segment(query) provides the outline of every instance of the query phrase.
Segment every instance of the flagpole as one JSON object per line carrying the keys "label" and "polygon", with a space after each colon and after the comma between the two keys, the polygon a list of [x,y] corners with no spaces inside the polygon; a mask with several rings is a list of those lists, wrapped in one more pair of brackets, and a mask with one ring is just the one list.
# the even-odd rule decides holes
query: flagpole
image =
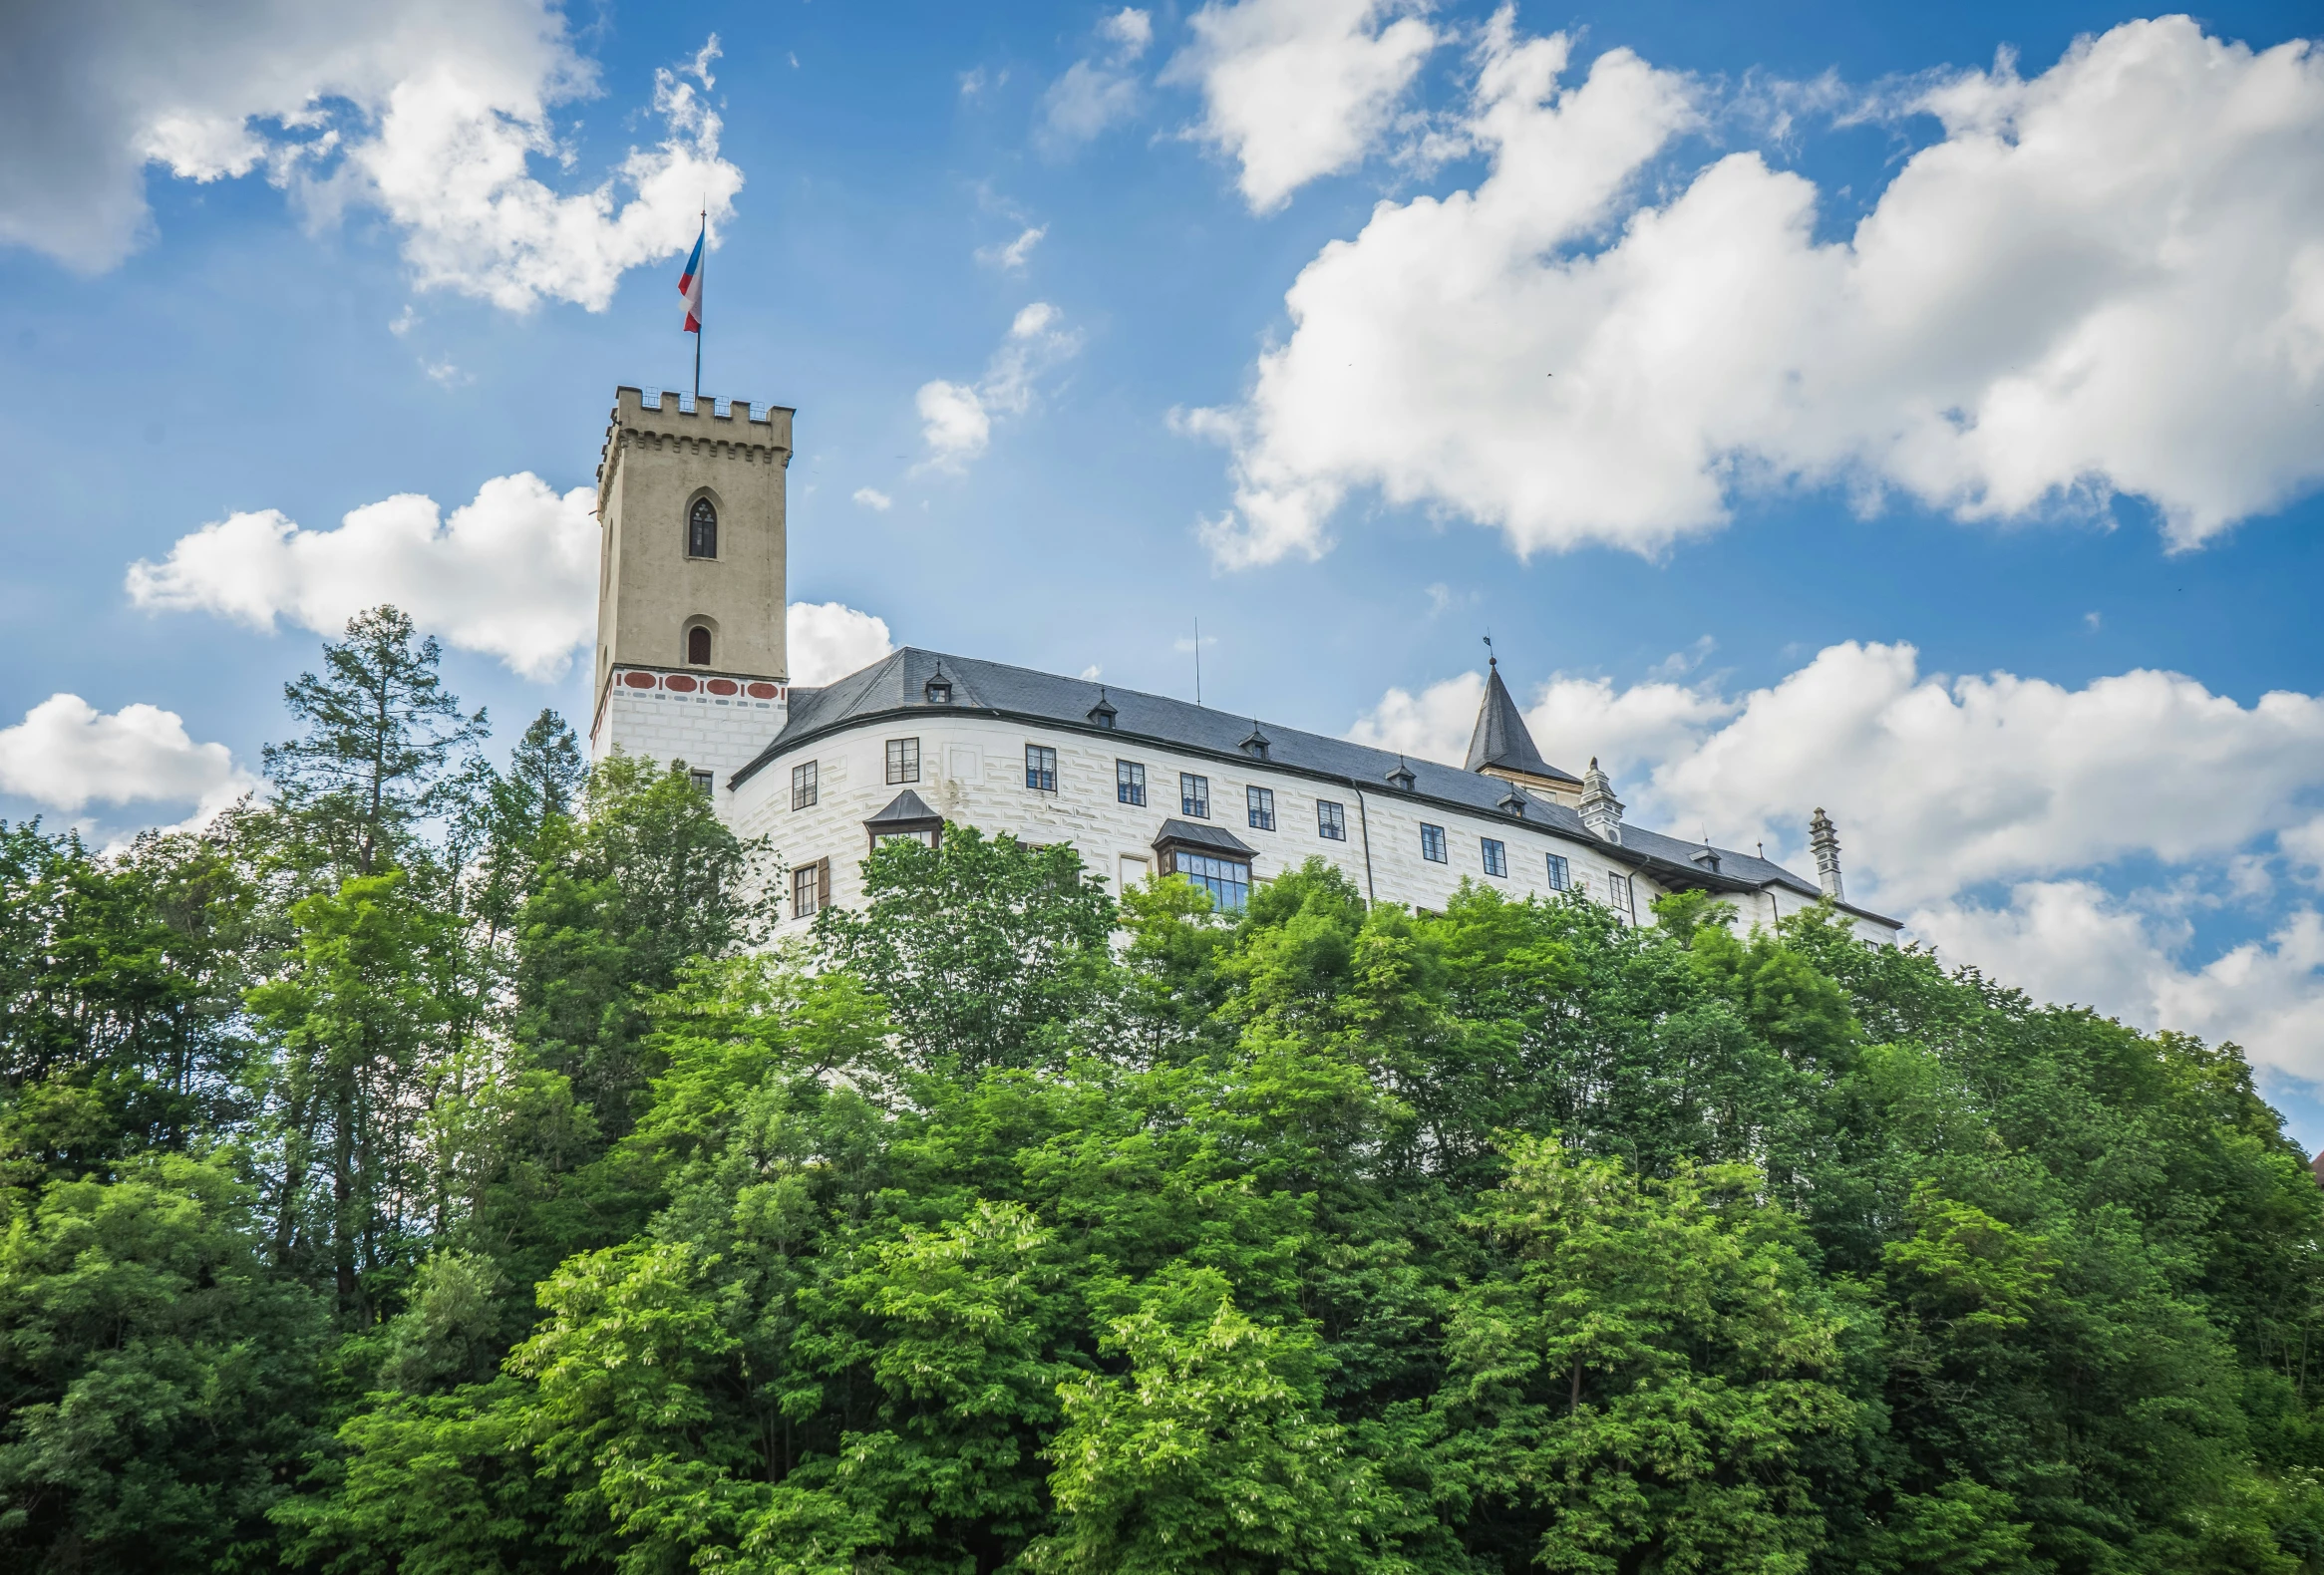
{"label": "flagpole", "polygon": [[[694,401],[699,405],[703,328],[698,314],[696,330],[696,349],[694,379]],[[707,260],[707,247],[705,243],[701,266],[703,273],[703,282],[706,283]],[[707,205],[705,200],[702,210],[702,231],[706,238]]]}

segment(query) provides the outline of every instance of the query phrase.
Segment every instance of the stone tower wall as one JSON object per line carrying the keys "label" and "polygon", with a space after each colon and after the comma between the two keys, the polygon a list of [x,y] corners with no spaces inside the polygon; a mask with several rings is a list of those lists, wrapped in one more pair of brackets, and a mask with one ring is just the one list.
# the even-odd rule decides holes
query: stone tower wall
{"label": "stone tower wall", "polygon": [[[597,475],[601,546],[600,591],[593,702],[601,726],[621,713],[608,703],[618,669],[684,672],[782,684],[785,680],[786,532],[785,477],[792,451],[793,410],[774,406],[755,416],[747,402],[734,401],[723,416],[707,397],[688,410],[669,392],[650,405],[639,388],[618,388]],[[696,496],[709,494],[720,517],[717,558],[692,558],[687,553],[687,520]],[[704,668],[688,664],[687,630],[697,623],[712,630],[712,660]],[[615,737],[593,739],[600,754],[617,746],[655,755]]]}

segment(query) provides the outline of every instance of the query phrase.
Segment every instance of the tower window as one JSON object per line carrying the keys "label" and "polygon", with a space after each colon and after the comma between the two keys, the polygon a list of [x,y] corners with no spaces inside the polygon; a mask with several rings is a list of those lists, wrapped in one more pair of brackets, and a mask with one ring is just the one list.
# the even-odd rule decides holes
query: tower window
{"label": "tower window", "polygon": [[887,785],[911,784],[920,781],[920,744],[918,738],[891,739],[885,742],[885,776]]}
{"label": "tower window", "polygon": [[1443,826],[1423,822],[1420,827],[1423,858],[1434,862],[1444,863],[1448,861],[1446,835]]}
{"label": "tower window", "polygon": [[1248,823],[1253,829],[1275,830],[1275,815],[1274,794],[1270,788],[1253,786],[1246,788],[1246,804]]}
{"label": "tower window", "polygon": [[718,556],[718,523],[716,507],[707,496],[695,499],[689,514],[687,532],[687,553],[688,557],[714,559]]}
{"label": "tower window", "polygon": [[1346,832],[1343,805],[1336,801],[1318,799],[1317,803],[1318,835],[1326,839],[1346,841]]}
{"label": "tower window", "polygon": [[712,632],[706,627],[698,625],[688,630],[687,637],[687,659],[690,665],[707,666],[712,662]]}

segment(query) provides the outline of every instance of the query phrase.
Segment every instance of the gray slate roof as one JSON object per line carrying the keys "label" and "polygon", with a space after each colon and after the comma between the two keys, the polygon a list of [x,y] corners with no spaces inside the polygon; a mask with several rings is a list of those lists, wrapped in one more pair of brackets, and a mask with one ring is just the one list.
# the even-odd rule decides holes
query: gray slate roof
{"label": "gray slate roof", "polygon": [[1159,849],[1170,843],[1210,849],[1247,858],[1254,855],[1255,850],[1224,827],[1215,824],[1172,817],[1164,820],[1153,840],[1153,845]]}
{"label": "gray slate roof", "polygon": [[1497,672],[1497,662],[1490,662],[1486,692],[1464,768],[1473,773],[1492,767],[1580,786],[1580,779],[1546,763],[1537,750],[1519,710]]}
{"label": "gray slate roof", "polygon": [[[980,713],[1086,733],[1110,733],[1127,745],[1143,741],[1244,767],[1256,764],[1239,747],[1254,727],[1254,719],[1165,697],[997,663],[908,647],[820,689],[793,688],[787,725],[772,743],[730,780],[737,787],[778,757],[830,734],[879,717],[905,718],[937,711]],[[1588,831],[1571,808],[1525,796],[1521,815],[1497,806],[1509,793],[1508,784],[1477,773],[1269,723],[1267,768],[1362,788],[1381,797],[1431,801],[1567,837],[1667,882],[1740,892],[1774,884],[1813,898],[1822,888],[1769,860],[1722,847],[1715,872],[1693,859],[1703,845],[1624,822],[1619,845],[1605,843]],[[950,706],[929,705],[924,687],[938,671],[953,685]],[[1103,730],[1089,718],[1103,697],[1116,709],[1114,727]],[[1416,780],[1410,794],[1391,787],[1388,778],[1402,764]]]}
{"label": "gray slate roof", "polygon": [[865,822],[866,826],[875,828],[884,825],[909,825],[941,821],[941,815],[924,801],[912,788],[906,788],[883,808]]}

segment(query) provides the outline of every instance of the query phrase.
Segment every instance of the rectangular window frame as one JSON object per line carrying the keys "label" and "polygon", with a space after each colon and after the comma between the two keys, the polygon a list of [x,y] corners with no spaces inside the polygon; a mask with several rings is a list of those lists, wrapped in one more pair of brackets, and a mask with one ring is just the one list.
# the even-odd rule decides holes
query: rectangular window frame
{"label": "rectangular window frame", "polygon": [[921,757],[919,738],[915,737],[885,740],[884,748],[886,784],[890,786],[916,784],[920,781]]}
{"label": "rectangular window frame", "polygon": [[1180,773],[1180,792],[1181,814],[1189,817],[1208,819],[1210,815],[1209,781],[1206,776],[1189,773]]}
{"label": "rectangular window frame", "polygon": [[1055,748],[1027,742],[1025,749],[1025,764],[1026,786],[1029,790],[1051,793],[1058,792],[1057,752]]}
{"label": "rectangular window frame", "polygon": [[1607,890],[1606,904],[1625,924],[1636,925],[1636,916],[1632,878],[1627,874],[1610,873],[1606,876]]}
{"label": "rectangular window frame", "polygon": [[1246,788],[1246,812],[1250,828],[1271,831],[1276,830],[1274,792],[1268,788],[1252,785]]}
{"label": "rectangular window frame", "polygon": [[1247,861],[1168,846],[1162,853],[1162,873],[1177,875],[1209,893],[1217,912],[1240,913],[1246,910],[1252,881],[1251,866]]}
{"label": "rectangular window frame", "polygon": [[1498,839],[1486,837],[1481,839],[1481,854],[1483,871],[1488,875],[1507,879],[1508,870],[1505,843]]}
{"label": "rectangular window frame", "polygon": [[1565,856],[1552,852],[1546,854],[1546,871],[1548,887],[1551,891],[1564,892],[1573,888],[1570,862]]}
{"label": "rectangular window frame", "polygon": [[1121,759],[1117,759],[1117,793],[1119,802],[1144,807],[1148,802],[1146,769],[1142,763]]}
{"label": "rectangular window frame", "polygon": [[690,769],[688,773],[690,784],[706,797],[715,797],[714,774],[706,770]]}
{"label": "rectangular window frame", "polygon": [[792,797],[791,806],[794,811],[816,806],[820,799],[820,763],[815,759],[794,766],[792,773]]}
{"label": "rectangular window frame", "polygon": [[1316,803],[1317,815],[1317,833],[1319,838],[1345,842],[1347,837],[1344,805],[1338,801],[1318,799]]}
{"label": "rectangular window frame", "polygon": [[1423,860],[1442,864],[1449,863],[1449,854],[1446,830],[1444,826],[1423,821],[1419,826]]}
{"label": "rectangular window frame", "polygon": [[830,860],[826,858],[793,867],[793,918],[798,919],[811,919],[824,908],[830,906]]}

